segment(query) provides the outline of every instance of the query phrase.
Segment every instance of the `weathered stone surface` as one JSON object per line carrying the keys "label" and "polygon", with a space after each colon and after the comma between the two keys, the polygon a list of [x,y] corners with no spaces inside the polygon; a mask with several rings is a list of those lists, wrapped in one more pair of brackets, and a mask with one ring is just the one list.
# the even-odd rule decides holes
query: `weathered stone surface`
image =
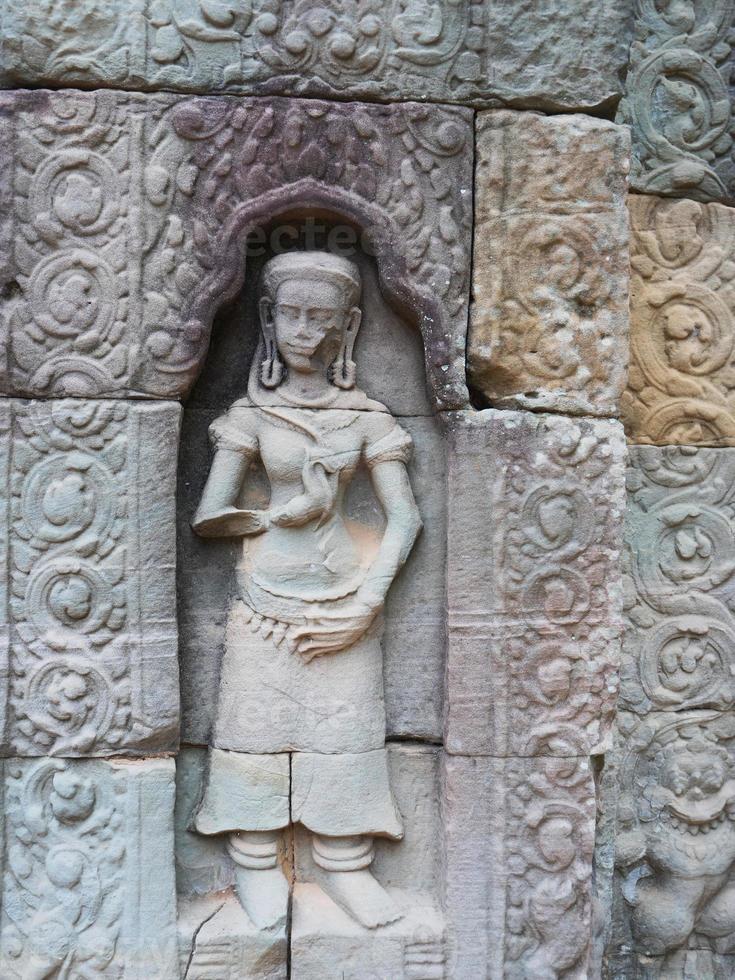
{"label": "weathered stone surface", "polygon": [[445,755],[442,792],[445,821],[445,902],[450,923],[452,958],[447,976],[461,978],[483,977],[516,980],[532,977],[582,978],[588,975],[586,968],[591,932],[591,882],[595,816],[594,787],[588,760],[575,758],[505,760]]}
{"label": "weathered stone surface", "polygon": [[735,446],[735,210],[719,205],[633,195],[629,203],[631,219],[631,360],[627,391],[622,398],[622,415],[629,439],[635,443]]}
{"label": "weathered stone surface", "polygon": [[627,977],[726,976],[727,956],[735,951],[735,909],[730,875],[735,864],[735,728],[732,715],[735,693],[733,683],[735,548],[732,526],[735,449],[631,447],[628,476],[626,630],[621,678],[621,707],[613,761],[618,795],[614,850],[616,866],[608,963]]}
{"label": "weathered stone surface", "polygon": [[[643,721],[624,711],[619,716],[620,783],[615,846],[616,882],[612,940],[607,961],[624,976],[660,978],[692,976],[725,977],[735,949],[735,902],[733,898],[732,872],[735,865],[735,828],[733,824],[733,802],[735,798],[735,730],[732,713],[695,709],[683,711],[655,711]],[[702,972],[685,972],[698,964]]]}
{"label": "weathered stone surface", "polygon": [[70,400],[33,402],[0,400],[0,460],[3,484],[2,535],[10,577],[2,598],[4,688],[1,703],[4,754],[75,756],[149,752],[175,748],[178,738],[178,679],[175,583],[175,497],[179,407],[173,404]]}
{"label": "weathered stone surface", "polygon": [[446,743],[449,752],[503,756],[580,756],[603,749],[608,739],[617,686],[621,600],[619,565],[624,499],[624,441],[620,424],[608,421],[490,410],[478,413],[448,413],[448,643]]}
{"label": "weathered stone surface", "polygon": [[[417,502],[425,526],[406,564],[387,597],[383,638],[387,734],[439,740],[442,732],[443,681],[445,657],[446,505],[445,445],[439,422],[428,416],[398,418],[415,443],[408,469]],[[192,406],[185,409],[179,479],[183,491],[179,508],[179,540],[180,651],[182,667],[182,736],[185,741],[207,743],[214,719],[221,657],[224,646],[226,614],[233,589],[237,546],[230,540],[201,540],[189,527],[206,477],[206,467],[210,454],[206,429],[220,411],[201,410],[193,406],[206,395],[198,386]],[[346,499],[350,518],[361,521],[376,529],[382,528],[385,520],[365,474],[359,474]],[[253,471],[245,497],[254,507],[266,506],[269,495],[263,472]],[[358,364],[366,348],[378,339],[365,335],[365,348],[358,348]],[[401,373],[392,374],[392,388],[401,383]],[[378,338],[386,337],[375,322]]]}
{"label": "weathered stone surface", "polygon": [[170,980],[177,976],[176,903],[173,863],[174,762],[160,759],[142,761],[46,760],[9,759],[4,763],[4,841],[5,855],[0,932],[0,974],[8,980],[25,980],[30,977],[93,976],[123,976],[136,980]]}
{"label": "weathered stone surface", "polygon": [[480,398],[496,406],[547,409],[580,414],[615,415],[624,385],[628,321],[628,222],[625,206],[629,138],[626,130],[609,122],[578,115],[552,117],[504,111],[479,113],[477,127],[476,208],[472,312],[468,348],[469,381]]}
{"label": "weathered stone surface", "polygon": [[317,7],[309,0],[282,5],[271,0],[216,2],[209,0],[94,0],[80,9],[75,0],[26,4],[19,0],[3,0],[0,10],[0,79],[5,85],[44,84],[244,93],[327,95],[352,98],[415,99],[482,104],[508,103],[547,109],[587,108],[601,105],[620,94],[619,72],[624,65],[630,24],[628,2],[612,0],[591,10],[576,0],[562,0],[551,7],[527,0],[499,4],[486,0],[439,1],[428,6],[418,1],[371,0],[355,8],[330,0]]}
{"label": "weathered stone surface", "polygon": [[[440,910],[442,889],[442,822],[440,792],[440,749],[431,746],[391,745],[388,750],[390,780],[405,832],[402,841],[376,840],[373,866],[376,878],[386,888],[404,916],[397,922],[370,931],[352,920],[319,886],[320,869],[314,865],[309,832],[297,825],[286,851],[290,862],[289,877],[295,879],[290,975],[305,977],[340,977],[339,967],[356,980],[372,975],[411,979],[422,976],[444,977],[448,951],[444,920]],[[179,932],[182,964],[192,950],[191,941],[197,927],[213,916],[196,937],[190,979],[209,977],[215,968],[225,971],[271,980],[284,975],[286,954],[282,931],[253,929],[233,892],[234,867],[221,836],[206,839],[191,831],[191,821],[203,788],[206,754],[202,748],[184,747],[177,761],[176,856],[180,914]]]}
{"label": "weathered stone surface", "polygon": [[681,196],[704,201],[735,199],[735,163],[732,156],[735,121],[732,114],[733,8],[729,2],[706,0],[700,3],[660,4],[652,0],[641,0],[636,6],[635,39],[631,48],[624,95],[616,119],[631,126],[633,148],[632,188],[643,193]]}
{"label": "weathered stone surface", "polygon": [[398,921],[371,931],[355,923],[320,887],[320,872],[313,860],[309,835],[299,827],[295,828],[295,879],[291,958],[292,976],[308,980],[340,980],[343,976],[358,980],[371,976],[410,980],[417,977],[445,978],[449,951],[444,918],[440,910],[442,889],[442,826],[440,790],[440,750],[432,747],[390,745],[388,752],[391,783],[405,832],[402,841],[375,840],[376,854],[373,865],[376,877],[387,890],[403,915]]}
{"label": "weathered stone surface", "polygon": [[732,527],[735,474],[735,449],[696,449],[689,447],[630,447],[629,494],[626,517],[627,565],[626,627],[621,682],[621,701],[624,707],[643,715],[655,710],[728,709],[734,705],[733,656],[735,649],[735,538]]}
{"label": "weathered stone surface", "polygon": [[328,244],[350,256],[360,243],[374,251],[381,287],[390,306],[407,314],[420,327],[424,341],[428,382],[434,408],[463,408],[467,402],[464,372],[470,245],[472,130],[470,110],[416,105],[360,106],[286,99],[225,99],[127,95],[117,92],[9,92],[2,97],[7,138],[0,151],[0,170],[13,170],[13,203],[1,237],[13,241],[12,255],[3,273],[1,313],[8,318],[0,391],[35,396],[179,396],[187,392],[202,366],[215,311],[238,293],[244,280],[247,254],[287,248],[299,235],[294,226],[311,218],[333,232]]}

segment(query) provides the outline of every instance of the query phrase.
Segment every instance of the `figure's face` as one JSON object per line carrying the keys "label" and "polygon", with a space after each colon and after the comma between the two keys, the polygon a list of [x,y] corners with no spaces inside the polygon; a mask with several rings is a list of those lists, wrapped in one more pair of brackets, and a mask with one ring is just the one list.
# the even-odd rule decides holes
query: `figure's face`
{"label": "figure's face", "polygon": [[330,364],[338,352],[346,320],[349,313],[344,294],[337,286],[329,283],[304,279],[285,280],[279,287],[272,312],[277,346],[281,356],[289,369],[301,373],[311,373],[324,368]]}

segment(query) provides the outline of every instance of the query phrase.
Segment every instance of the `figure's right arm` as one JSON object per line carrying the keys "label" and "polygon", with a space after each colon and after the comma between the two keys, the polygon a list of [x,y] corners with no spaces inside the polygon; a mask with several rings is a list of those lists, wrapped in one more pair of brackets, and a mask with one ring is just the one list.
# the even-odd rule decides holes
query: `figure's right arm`
{"label": "figure's right arm", "polygon": [[226,537],[257,533],[266,529],[267,523],[264,512],[240,510],[236,505],[252,455],[220,446],[216,451],[207,481],[198,507],[191,524],[193,530],[203,537]]}

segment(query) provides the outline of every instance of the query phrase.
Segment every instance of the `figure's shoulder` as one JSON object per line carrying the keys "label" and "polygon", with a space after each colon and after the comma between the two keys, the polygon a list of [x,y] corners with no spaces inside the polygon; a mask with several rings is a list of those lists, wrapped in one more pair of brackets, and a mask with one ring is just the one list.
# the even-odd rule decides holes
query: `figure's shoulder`
{"label": "figure's shoulder", "polygon": [[410,458],[412,447],[412,440],[410,436],[390,413],[385,411],[365,411],[361,423],[363,435],[364,455],[365,459],[370,466],[374,465],[381,461],[398,460],[405,462]]}
{"label": "figure's shoulder", "polygon": [[226,412],[213,421],[209,428],[210,438],[216,448],[223,448],[238,451],[254,451],[258,446],[257,433],[257,414],[253,409],[253,405],[249,397],[244,397],[234,402]]}

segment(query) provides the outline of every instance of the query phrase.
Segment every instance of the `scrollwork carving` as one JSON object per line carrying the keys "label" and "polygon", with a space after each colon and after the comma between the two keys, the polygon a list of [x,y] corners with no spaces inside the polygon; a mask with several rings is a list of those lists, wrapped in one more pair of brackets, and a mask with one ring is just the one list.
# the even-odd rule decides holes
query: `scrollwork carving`
{"label": "scrollwork carving", "polygon": [[[176,720],[176,703],[158,707],[156,718],[147,705],[139,671],[145,668],[145,613],[135,595],[139,576],[137,479],[139,460],[148,452],[147,420],[137,407],[109,401],[38,402],[12,404],[10,503],[11,632],[9,740],[11,750],[27,754],[103,754],[148,743],[167,744]],[[165,635],[151,636],[152,649],[159,647],[163,669],[172,669],[176,643],[164,654]],[[164,611],[155,631],[172,615]],[[168,692],[172,685],[169,679],[161,687]]]}
{"label": "scrollwork carving", "polygon": [[682,443],[692,445],[731,445],[735,440],[735,322],[735,265],[730,258],[735,237],[732,211],[721,206],[640,196],[631,198],[632,241],[631,364],[627,389],[622,402],[623,418],[631,438],[638,443]]}
{"label": "scrollwork carving", "polygon": [[655,3],[651,0],[640,0],[637,6],[636,37],[631,49],[625,96],[619,107],[618,120],[631,125],[634,153],[631,180],[634,188],[643,193],[682,196],[702,201],[731,200],[734,192],[733,136],[735,132],[730,105],[729,77],[733,39],[733,5],[731,0],[710,0],[698,3]]}

